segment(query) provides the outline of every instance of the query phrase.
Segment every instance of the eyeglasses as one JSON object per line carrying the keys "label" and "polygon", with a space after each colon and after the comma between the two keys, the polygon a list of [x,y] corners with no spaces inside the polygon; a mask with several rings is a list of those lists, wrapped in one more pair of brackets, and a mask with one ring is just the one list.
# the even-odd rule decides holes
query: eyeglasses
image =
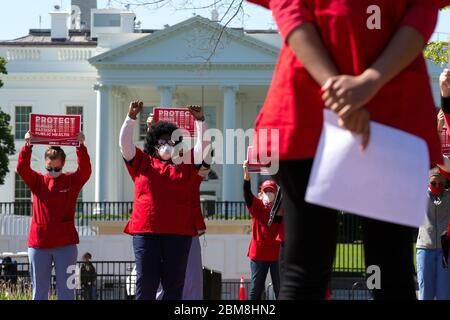
{"label": "eyeglasses", "polygon": [[165,145],[167,144],[173,147],[175,144],[175,142],[171,140],[162,139],[158,139],[157,143],[159,144],[157,145]]}
{"label": "eyeglasses", "polygon": [[444,187],[444,184],[442,182],[436,183],[438,182],[434,181],[430,183],[432,185],[430,186],[437,187],[435,186]]}
{"label": "eyeglasses", "polygon": [[46,170],[49,172],[53,172],[51,171],[58,172],[59,172],[63,169],[61,168],[47,168],[46,166]]}

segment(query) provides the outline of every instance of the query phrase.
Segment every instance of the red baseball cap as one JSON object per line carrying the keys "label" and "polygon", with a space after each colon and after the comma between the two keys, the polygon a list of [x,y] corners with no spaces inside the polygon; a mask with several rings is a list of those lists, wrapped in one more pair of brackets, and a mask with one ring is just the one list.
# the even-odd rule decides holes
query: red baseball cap
{"label": "red baseball cap", "polygon": [[263,190],[269,189],[274,190],[272,191],[276,192],[278,188],[278,186],[275,181],[271,180],[266,180],[261,184],[260,191],[265,191]]}

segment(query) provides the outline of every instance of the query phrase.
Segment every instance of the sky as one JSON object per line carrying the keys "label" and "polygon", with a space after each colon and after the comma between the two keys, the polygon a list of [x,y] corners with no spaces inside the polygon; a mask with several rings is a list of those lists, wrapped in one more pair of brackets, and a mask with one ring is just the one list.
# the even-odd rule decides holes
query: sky
{"label": "sky", "polygon": [[[70,0],[0,0],[0,40],[8,40],[17,38],[28,34],[28,30],[34,28],[50,28],[50,18],[49,13],[55,4],[62,5],[62,9],[70,9]],[[194,14],[198,14],[210,18],[211,16],[211,8],[205,9],[196,9],[176,10],[171,7],[168,6],[154,10],[147,7],[131,7],[137,16],[137,21],[141,21],[143,29],[162,29],[166,24],[173,25],[190,17]],[[269,10],[244,2],[244,16],[239,16],[230,23],[230,26],[237,27],[244,27],[247,29],[263,29],[276,28]],[[436,30],[437,32],[450,33],[450,9],[440,13],[439,20]],[[211,4],[215,0],[197,0],[189,2],[194,3]],[[98,0],[98,7],[103,8],[107,6],[108,0]],[[126,2],[126,0],[112,0],[113,7],[121,7],[120,2]],[[226,8],[218,7],[219,15],[222,16]],[[132,2],[137,2],[137,0],[129,0]]]}

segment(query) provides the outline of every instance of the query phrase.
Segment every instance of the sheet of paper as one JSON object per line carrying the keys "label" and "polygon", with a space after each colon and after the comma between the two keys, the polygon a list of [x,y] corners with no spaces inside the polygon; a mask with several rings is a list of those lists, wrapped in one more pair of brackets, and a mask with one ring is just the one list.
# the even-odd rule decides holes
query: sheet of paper
{"label": "sheet of paper", "polygon": [[305,198],[307,202],[379,220],[416,227],[422,224],[426,213],[427,205],[427,192],[429,164],[428,148],[424,140],[402,131],[371,121],[371,137],[369,146],[365,152],[360,151],[361,137],[339,127],[337,117],[333,112],[326,110],[324,126],[315,158]]}

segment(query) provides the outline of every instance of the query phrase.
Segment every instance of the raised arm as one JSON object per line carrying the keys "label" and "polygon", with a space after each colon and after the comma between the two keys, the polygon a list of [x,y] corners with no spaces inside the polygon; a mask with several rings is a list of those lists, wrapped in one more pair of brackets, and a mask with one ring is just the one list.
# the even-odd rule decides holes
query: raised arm
{"label": "raised arm", "polygon": [[128,114],[121,128],[120,132],[119,141],[119,145],[123,158],[127,161],[132,161],[136,154],[136,148],[133,142],[133,133],[137,120],[137,116],[143,107],[143,101],[134,101],[130,103],[129,108]]}
{"label": "raised arm", "polygon": [[450,118],[450,70],[446,69],[444,69],[440,76],[439,83],[440,81],[441,101],[441,108],[440,115],[442,112],[443,116],[444,121],[445,119],[445,124],[447,128],[447,132],[450,136],[449,128]]}
{"label": "raised arm", "polygon": [[35,171],[31,169],[31,163],[32,147],[31,142],[32,136],[30,132],[27,132],[24,138],[25,144],[22,148],[19,154],[17,166],[16,171],[21,177],[32,192],[34,190],[36,183],[39,178],[40,174]]}
{"label": "raised arm", "polygon": [[251,187],[250,175],[248,169],[248,160],[245,160],[243,164],[244,176],[243,189],[244,199],[247,207],[250,208],[252,207],[254,200],[254,195],[252,194]]}
{"label": "raised arm", "polygon": [[189,105],[188,109],[195,119],[195,125],[196,141],[193,150],[193,159],[194,165],[198,166],[202,165],[208,169],[209,169],[211,162],[211,158],[209,157],[211,145],[211,142],[204,139],[204,134],[207,129],[207,127],[202,106],[196,105]]}

